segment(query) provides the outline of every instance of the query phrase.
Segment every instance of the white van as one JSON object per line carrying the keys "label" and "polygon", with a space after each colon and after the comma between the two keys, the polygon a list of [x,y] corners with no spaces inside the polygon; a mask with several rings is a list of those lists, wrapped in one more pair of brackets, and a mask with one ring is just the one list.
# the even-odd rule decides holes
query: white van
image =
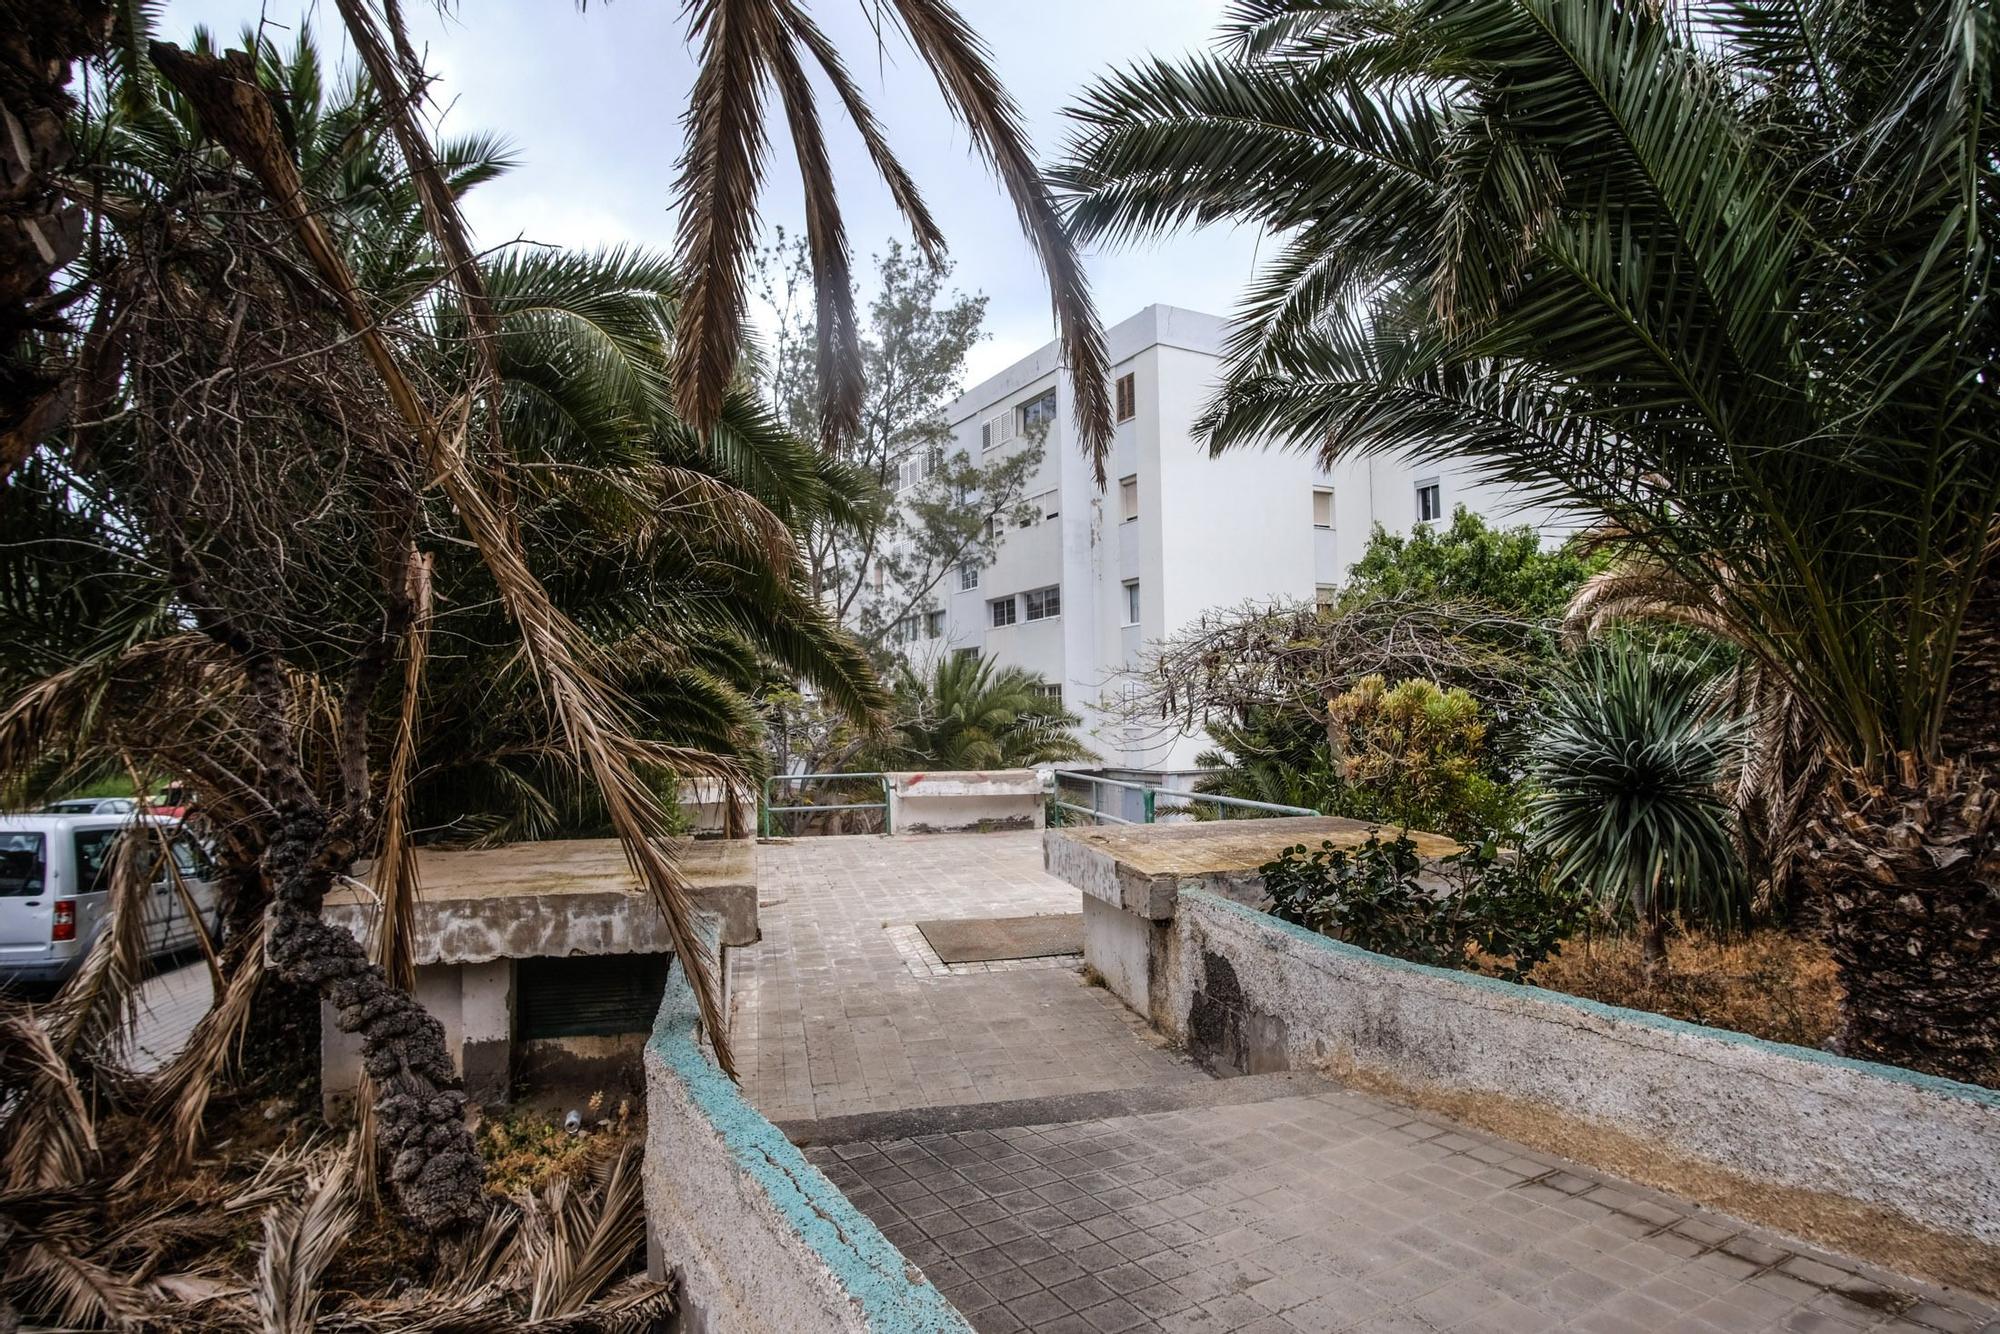
{"label": "white van", "polygon": [[[0,816],[0,983],[65,981],[78,967],[103,923],[109,889],[112,853],[118,837],[128,832],[148,840],[157,860],[157,833],[131,814],[77,815],[42,813]],[[158,873],[147,900],[146,937],[149,956],[165,955],[194,945],[197,932],[163,863],[155,862]],[[216,872],[204,849],[174,821],[154,821],[169,837],[171,854],[204,922],[213,935],[219,924]]]}

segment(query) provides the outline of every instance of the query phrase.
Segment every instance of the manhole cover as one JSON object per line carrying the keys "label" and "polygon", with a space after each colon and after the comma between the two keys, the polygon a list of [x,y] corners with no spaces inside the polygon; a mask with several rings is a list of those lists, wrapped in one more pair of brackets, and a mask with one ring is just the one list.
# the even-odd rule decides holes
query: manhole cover
{"label": "manhole cover", "polygon": [[1003,918],[919,921],[916,925],[942,962],[949,964],[1024,959],[1083,953],[1083,917],[1082,913]]}

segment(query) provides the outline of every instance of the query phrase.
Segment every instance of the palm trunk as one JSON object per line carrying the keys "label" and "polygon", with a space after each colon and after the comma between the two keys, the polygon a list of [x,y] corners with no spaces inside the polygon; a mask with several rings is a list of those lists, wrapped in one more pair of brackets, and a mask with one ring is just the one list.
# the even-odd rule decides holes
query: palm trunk
{"label": "palm trunk", "polygon": [[1938,764],[1921,782],[1902,777],[1874,784],[1853,773],[1832,785],[1814,830],[1813,868],[1824,903],[1828,937],[1846,991],[1839,1047],[1846,1055],[1889,1062],[1952,1078],[1987,1081],[2000,1074],[2000,768],[1969,759]]}
{"label": "palm trunk", "polygon": [[71,156],[66,124],[75,102],[68,91],[72,63],[104,49],[110,35],[111,7],[102,0],[0,0],[0,147],[0,477],[20,463],[61,415],[60,375],[40,355],[34,335],[59,324],[61,312],[49,305],[51,277],[80,255],[84,237],[82,209],[57,192],[54,177]]}

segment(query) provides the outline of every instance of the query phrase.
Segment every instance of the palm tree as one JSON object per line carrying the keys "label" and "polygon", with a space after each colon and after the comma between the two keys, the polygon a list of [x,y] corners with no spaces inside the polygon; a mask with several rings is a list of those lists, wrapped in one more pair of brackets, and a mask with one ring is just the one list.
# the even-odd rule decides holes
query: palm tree
{"label": "palm tree", "polygon": [[1978,5],[1783,5],[1771,0],[1702,0],[1667,8],[1615,0],[1241,0],[1216,54],[1136,67],[1099,80],[1073,111],[1079,131],[1060,174],[1080,237],[1122,239],[1210,221],[1254,222],[1285,237],[1241,306],[1224,383],[1204,422],[1215,449],[1273,440],[1335,459],[1375,450],[1456,455],[1624,535],[1628,548],[1710,596],[1740,642],[1809,710],[1834,771],[1814,824],[1811,869],[1846,986],[1845,1050],[1963,1076],[2000,1059],[2000,826],[1993,550],[2000,485],[1992,367],[2000,362],[2000,324],[1991,301],[2000,218],[1996,29]]}
{"label": "palm tree", "polygon": [[1716,678],[1712,667],[1614,636],[1580,655],[1557,681],[1544,704],[1528,753],[1537,791],[1531,799],[1530,839],[1554,858],[1561,879],[1582,885],[1613,909],[1631,912],[1638,924],[1647,970],[1665,962],[1665,925],[1670,911],[1724,928],[1744,921],[1741,868],[1718,791],[1742,731],[1732,719],[1713,713],[1704,698]]}
{"label": "palm tree", "polygon": [[[691,96],[677,191],[680,203],[679,268],[691,277],[671,371],[682,418],[701,431],[713,424],[738,372],[746,297],[766,163],[765,98],[774,87],[794,149],[806,207],[806,233],[817,295],[822,418],[829,437],[853,431],[861,404],[861,352],[849,275],[849,250],[812,78],[814,72],[830,86],[926,257],[942,258],[945,239],[846,66],[839,49],[797,0],[697,0],[685,8],[689,40],[700,47],[701,68]],[[151,11],[143,0],[0,0],[8,31],[21,35],[0,46],[0,82],[9,115],[25,132],[4,139],[10,185],[0,215],[0,476],[16,465],[60,417],[68,368],[50,356],[37,335],[61,322],[49,303],[50,277],[81,253],[83,214],[62,189],[71,66],[94,57],[114,57],[129,74],[145,49]],[[950,111],[1006,191],[1045,271],[1071,381],[1080,443],[1095,462],[1100,485],[1112,427],[1107,353],[1083,270],[1034,158],[1019,111],[993,69],[984,43],[947,0],[894,0],[876,11],[877,32],[902,35],[932,75]],[[425,76],[396,4],[340,0],[336,8],[372,78],[384,91],[401,147],[423,177],[429,141],[411,109]],[[449,191],[427,189],[423,220],[456,265],[467,235]]]}
{"label": "palm tree", "polygon": [[[102,397],[0,489],[9,529],[39,539],[2,548],[9,597],[34,611],[9,632],[52,636],[6,666],[11,697],[0,711],[0,776],[30,781],[53,765],[125,764],[194,776],[224,836],[238,888],[233,972],[262,969],[336,991],[340,1024],[361,1027],[368,1068],[385,1076],[377,1109],[403,1204],[427,1227],[459,1221],[481,1210],[479,1158],[454,1110],[451,1067],[437,1023],[393,984],[409,955],[375,972],[356,941],[317,917],[326,884],[373,844],[385,877],[402,875],[412,818],[467,804],[463,768],[510,775],[520,808],[562,816],[545,791],[557,780],[590,793],[659,898],[691,977],[703,967],[684,898],[660,843],[662,781],[681,774],[741,780],[758,748],[745,695],[765,656],[859,714],[885,702],[864,658],[809,598],[791,528],[838,509],[837,475],[744,390],[703,433],[675,418],[664,372],[679,288],[666,261],[646,254],[500,256],[479,266],[492,324],[475,332],[461,307],[427,297],[446,267],[426,228],[423,189],[385,137],[382,103],[365,77],[324,97],[315,52],[306,38],[287,56],[262,43],[255,58],[217,59],[209,41],[161,54],[197,91],[111,101],[83,136],[103,154],[81,165],[102,181],[102,241],[91,255],[100,313],[74,355],[115,368],[90,380]],[[501,424],[510,451],[475,478],[439,433],[430,403],[470,405]],[[438,180],[459,193],[505,167],[497,145],[471,140],[439,151]],[[285,129],[251,114],[284,89]],[[215,1032],[190,1047],[223,1057],[235,1043]],[[220,150],[216,126],[246,136],[244,155]],[[425,728],[416,707],[426,685],[436,719]],[[269,204],[305,197],[309,214]]]}
{"label": "palm tree", "polygon": [[940,656],[926,672],[904,666],[897,687],[895,738],[884,760],[885,767],[919,766],[944,770],[999,769],[1091,760],[1093,755],[1073,734],[1080,721],[1049,694],[1041,677],[1017,667],[1001,668],[975,656]]}

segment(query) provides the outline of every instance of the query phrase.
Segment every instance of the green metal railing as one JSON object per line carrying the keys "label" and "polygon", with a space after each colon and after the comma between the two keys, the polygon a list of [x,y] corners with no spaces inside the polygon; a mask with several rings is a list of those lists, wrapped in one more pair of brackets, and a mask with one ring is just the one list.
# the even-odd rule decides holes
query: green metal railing
{"label": "green metal railing", "polygon": [[[1055,806],[1063,811],[1115,824],[1154,824],[1161,813],[1170,814],[1187,811],[1193,803],[1206,802],[1225,809],[1240,808],[1273,815],[1294,816],[1320,816],[1323,812],[1313,809],[1205,793],[1168,790],[1076,771],[1057,770],[1053,774],[1056,784]],[[1136,821],[1098,809],[1095,803],[1095,787],[1107,787],[1141,793],[1142,818]],[[1082,806],[1062,799],[1062,785],[1065,780],[1093,785],[1092,806]],[[1168,799],[1163,809],[1159,798],[1163,796]]]}
{"label": "green metal railing", "polygon": [[[759,815],[759,828],[762,836],[773,837],[779,832],[773,816],[795,812],[827,812],[857,810],[881,810],[884,835],[893,832],[890,802],[890,777],[884,772],[856,772],[852,773],[816,773],[775,775],[765,781]],[[772,805],[775,785],[781,783],[801,784],[812,781],[867,780],[878,780],[882,786],[883,798],[878,802],[787,805]]]}

